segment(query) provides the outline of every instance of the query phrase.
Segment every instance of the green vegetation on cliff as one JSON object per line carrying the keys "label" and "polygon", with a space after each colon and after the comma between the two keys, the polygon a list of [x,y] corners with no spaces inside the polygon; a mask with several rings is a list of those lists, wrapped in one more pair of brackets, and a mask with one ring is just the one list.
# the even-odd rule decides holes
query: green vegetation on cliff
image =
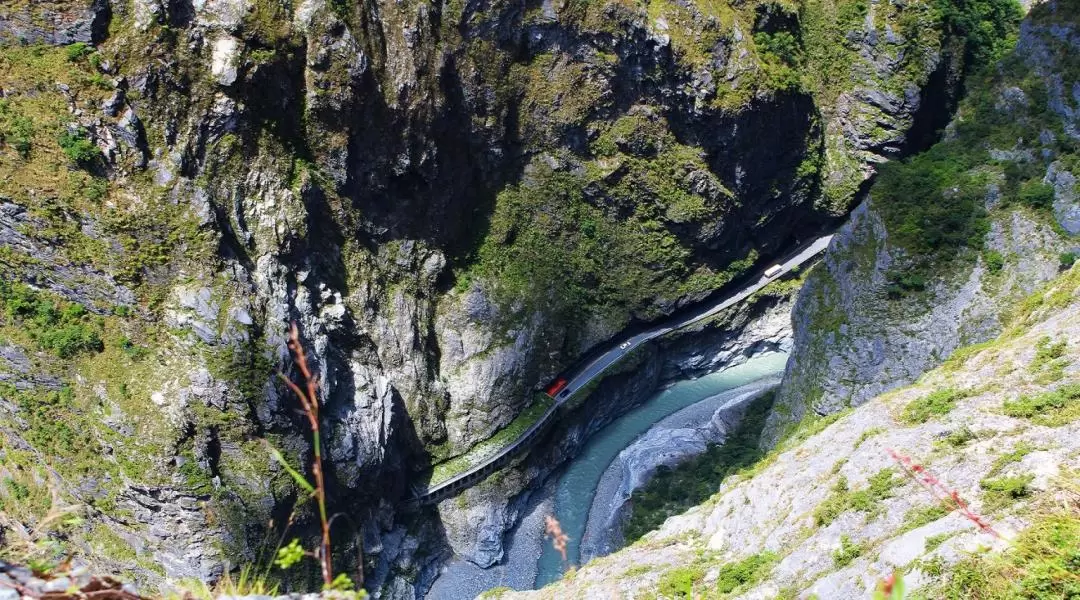
{"label": "green vegetation on cliff", "polygon": [[1041,513],[1013,542],[1003,554],[976,553],[966,556],[957,564],[942,570],[942,581],[916,593],[912,600],[956,599],[1007,600],[1018,598],[1033,600],[1054,600],[1080,597],[1080,519],[1075,514]]}
{"label": "green vegetation on cliff", "polygon": [[[935,275],[956,265],[973,262],[979,255],[990,226],[990,212],[1020,208],[1031,211],[1050,223],[1054,189],[1043,181],[1048,167],[1055,162],[1066,168],[1080,163],[1080,145],[1065,130],[1061,115],[1053,108],[1046,73],[1021,52],[1009,52],[1016,39],[1012,33],[1017,15],[1009,1],[962,3],[946,13],[950,26],[964,33],[967,53],[975,60],[993,62],[967,80],[968,92],[944,140],[917,156],[884,165],[871,194],[887,225],[890,243],[905,252],[904,259],[891,275],[893,297],[923,289]],[[1080,62],[1072,52],[1049,57],[1066,90],[1080,79]],[[989,251],[982,255],[991,272],[1000,270],[1002,257]],[[1033,20],[1052,9],[1038,7],[1033,10]],[[996,29],[986,23],[1005,23],[1005,29]],[[1058,12],[1067,11],[1066,3],[1059,3]],[[1059,44],[1051,43],[1047,47],[1060,50]]]}

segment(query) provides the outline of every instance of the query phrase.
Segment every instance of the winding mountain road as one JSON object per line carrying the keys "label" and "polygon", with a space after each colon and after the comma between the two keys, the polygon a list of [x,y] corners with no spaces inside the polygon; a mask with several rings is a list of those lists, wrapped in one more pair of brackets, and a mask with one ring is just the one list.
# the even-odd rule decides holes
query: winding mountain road
{"label": "winding mountain road", "polygon": [[481,463],[451,478],[424,489],[415,490],[417,501],[422,504],[430,504],[452,496],[486,477],[506,464],[516,451],[529,444],[548,423],[561,406],[583,387],[595,380],[610,367],[619,362],[641,345],[651,340],[709,318],[730,307],[741,302],[791,270],[803,264],[827,248],[833,236],[827,235],[813,241],[774,265],[779,266],[780,270],[767,278],[763,272],[757,279],[744,285],[738,292],[722,298],[685,317],[663,322],[648,330],[633,335],[597,357],[567,378],[568,383],[555,397],[556,402],[533,425],[510,444]]}

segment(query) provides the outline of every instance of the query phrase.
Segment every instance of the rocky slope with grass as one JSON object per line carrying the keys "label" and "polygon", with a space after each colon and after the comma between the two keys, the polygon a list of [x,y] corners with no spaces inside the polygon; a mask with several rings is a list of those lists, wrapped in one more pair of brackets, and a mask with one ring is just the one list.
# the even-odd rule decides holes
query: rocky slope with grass
{"label": "rocky slope with grass", "polygon": [[[514,516],[505,508],[549,469],[505,477],[497,493],[444,503],[438,510],[402,515],[398,505],[430,467],[462,455],[511,423],[552,376],[629,323],[660,317],[763,264],[790,241],[816,235],[849,210],[878,162],[920,149],[949,112],[961,77],[1014,17],[1003,3],[914,1],[899,5],[854,0],[791,2],[356,3],[344,0],[160,0],[37,2],[17,0],[0,5],[0,314],[0,464],[4,535],[37,560],[57,560],[72,553],[153,589],[189,578],[212,581],[237,563],[255,563],[285,528],[308,537],[312,515],[289,476],[268,457],[266,441],[299,466],[311,460],[303,422],[274,372],[291,370],[284,343],[288,322],[298,322],[320,377],[329,476],[342,571],[366,571],[372,592],[408,599],[423,591],[449,547],[488,562]],[[587,432],[620,407],[594,401],[553,434],[547,445],[569,455]],[[688,357],[677,370],[696,371],[719,363],[720,352]],[[483,528],[457,528],[478,505],[494,517]]]}
{"label": "rocky slope with grass", "polygon": [[866,598],[889,574],[901,573],[912,598],[1062,598],[1080,592],[1080,578],[1076,566],[1080,527],[1080,344],[1080,265],[1016,304],[1001,336],[954,353],[945,364],[923,375],[916,384],[886,393],[857,407],[804,423],[761,460],[725,481],[716,495],[624,549],[566,574],[562,581],[536,592],[491,594],[500,598]]}

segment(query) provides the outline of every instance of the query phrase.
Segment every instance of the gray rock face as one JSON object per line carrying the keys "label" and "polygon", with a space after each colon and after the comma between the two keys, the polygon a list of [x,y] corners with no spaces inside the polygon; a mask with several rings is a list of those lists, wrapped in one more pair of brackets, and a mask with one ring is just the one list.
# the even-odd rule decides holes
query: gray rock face
{"label": "gray rock face", "polygon": [[[886,391],[911,382],[960,347],[988,340],[1000,332],[1002,307],[1059,274],[1059,254],[1075,245],[1056,233],[1046,219],[1004,207],[1001,175],[989,179],[985,198],[992,220],[984,249],[1003,257],[1003,269],[996,274],[979,259],[977,263],[950,263],[936,271],[924,294],[890,300],[887,291],[889,270],[909,264],[904,252],[890,243],[888,231],[871,198],[856,210],[834,239],[825,257],[825,267],[814,274],[800,294],[794,313],[795,345],[774,414],[770,416],[765,438],[768,445],[776,442],[786,428],[812,412],[823,415],[860,404]],[[1080,36],[1071,22],[1058,23],[1049,16],[1063,8],[1052,2],[1040,7],[1041,17],[1024,20],[1015,53],[1047,85],[1046,109],[1059,118],[1066,133],[1075,127],[1077,117],[1061,86],[1059,57],[1080,47]],[[1058,159],[1054,135],[1039,124],[1029,139],[1019,139],[1013,148],[987,148],[986,168],[994,161],[1047,168],[1041,182],[1053,188],[1052,213],[1058,224],[1070,234],[1080,227],[1075,178]],[[1019,112],[1033,100],[1007,81],[997,90],[995,109],[1033,129]]]}
{"label": "gray rock face", "polygon": [[924,296],[897,300],[887,297],[887,272],[898,259],[896,251],[889,248],[886,228],[869,200],[858,208],[836,236],[824,257],[824,266],[813,273],[800,293],[794,312],[795,344],[775,410],[769,417],[764,444],[773,445],[787,427],[812,412],[822,415],[860,404],[884,392],[909,383],[950,355],[957,348],[991,339],[1001,330],[1000,313],[1010,300],[1032,291],[1036,286],[1058,274],[1058,255],[1066,246],[1049,226],[1031,220],[1019,212],[1010,212],[994,221],[985,245],[1011,258],[1000,273],[990,275],[981,262],[933,281]]}
{"label": "gray rock face", "polygon": [[1080,234],[1080,198],[1077,193],[1077,180],[1073,173],[1061,169],[1059,163],[1054,163],[1050,167],[1043,182],[1053,186],[1054,190],[1054,200],[1053,207],[1054,215],[1059,224],[1069,233],[1073,235]]}
{"label": "gray rock face", "polygon": [[[50,242],[34,237],[31,233],[46,227],[45,223],[29,214],[25,208],[0,197],[0,246],[11,252],[0,258],[0,263],[11,273],[17,273],[22,281],[33,286],[45,289],[60,296],[69,301],[81,304],[90,311],[100,314],[109,314],[116,306],[132,307],[135,302],[135,295],[133,291],[118,283],[110,276],[88,265],[72,264],[63,257]],[[84,223],[83,230],[97,236],[95,223]],[[11,262],[13,257],[23,257]]]}
{"label": "gray rock face", "polygon": [[201,507],[210,497],[193,495],[183,491],[155,488],[129,487],[121,502],[132,514],[135,520],[146,525],[148,529],[140,536],[121,534],[134,548],[147,552],[164,568],[168,577],[179,579],[186,578],[195,578],[202,581],[211,580],[221,575],[224,556],[217,542],[223,532],[220,527],[209,526]]}
{"label": "gray rock face", "polygon": [[109,0],[38,0],[25,3],[7,3],[0,7],[0,39],[31,44],[66,45],[78,42],[97,44],[106,37],[111,11]]}

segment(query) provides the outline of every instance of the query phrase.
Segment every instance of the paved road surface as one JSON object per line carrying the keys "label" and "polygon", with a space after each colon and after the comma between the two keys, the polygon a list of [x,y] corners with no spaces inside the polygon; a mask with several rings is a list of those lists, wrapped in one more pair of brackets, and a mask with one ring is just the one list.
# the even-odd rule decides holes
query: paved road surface
{"label": "paved road surface", "polygon": [[[619,345],[603,353],[570,377],[566,387],[558,393],[555,404],[520,437],[497,454],[490,457],[482,463],[454,477],[429,488],[418,494],[418,500],[423,503],[436,498],[439,493],[471,478],[478,480],[486,475],[492,465],[515,451],[524,444],[531,441],[533,437],[557,411],[558,407],[573,396],[574,392],[593,381],[607,369],[647,341],[706,319],[744,300],[784,274],[801,265],[827,248],[833,236],[827,234],[776,264],[781,267],[781,271],[772,277],[759,276],[757,280],[747,284],[737,292],[688,316],[673,322],[667,322],[623,340]],[[475,482],[466,483],[465,488]]]}
{"label": "paved road surface", "polygon": [[777,263],[781,268],[781,272],[770,278],[761,276],[755,281],[746,285],[738,292],[709,307],[705,307],[701,312],[693,314],[678,322],[661,325],[655,328],[638,334],[624,341],[618,346],[598,357],[570,379],[565,389],[559,393],[559,404],[574,393],[574,391],[587,384],[608,367],[622,359],[628,353],[647,341],[713,316],[735,304],[744,300],[780,276],[789,272],[824,250],[832,239],[830,235],[818,239],[781,263]]}

